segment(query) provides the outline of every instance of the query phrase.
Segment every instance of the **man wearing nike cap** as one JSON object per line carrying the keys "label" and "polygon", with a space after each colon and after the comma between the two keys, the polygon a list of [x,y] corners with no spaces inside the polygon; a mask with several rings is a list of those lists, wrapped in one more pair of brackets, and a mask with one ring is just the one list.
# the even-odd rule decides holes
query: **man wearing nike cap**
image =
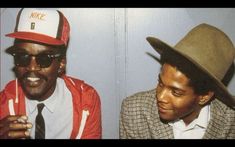
{"label": "man wearing nike cap", "polygon": [[15,38],[13,46],[9,47],[6,51],[14,57],[14,70],[17,78],[7,84],[0,94],[0,138],[7,139],[21,138],[44,139],[100,139],[102,130],[101,125],[101,107],[99,95],[93,87],[81,80],[70,77],[66,75],[66,51],[68,46],[70,29],[69,23],[65,17],[60,11],[28,8],[20,10],[17,17],[15,31],[5,36]]}
{"label": "man wearing nike cap", "polygon": [[120,119],[120,138],[123,139],[235,139],[235,97],[230,94],[226,87],[227,83],[233,74],[234,70],[235,49],[231,41],[225,33],[213,26],[206,24],[200,24],[194,28],[182,39],[173,47],[154,37],[147,37],[147,40],[154,49],[160,54],[161,58],[159,59],[153,55],[152,56],[162,64],[161,70],[158,76],[158,85],[155,89],[135,94],[125,99],[122,104]]}

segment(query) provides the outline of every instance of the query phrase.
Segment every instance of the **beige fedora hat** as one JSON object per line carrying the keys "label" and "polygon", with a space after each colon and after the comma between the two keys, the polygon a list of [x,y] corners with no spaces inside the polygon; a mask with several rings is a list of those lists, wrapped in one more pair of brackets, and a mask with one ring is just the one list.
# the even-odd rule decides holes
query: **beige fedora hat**
{"label": "beige fedora hat", "polygon": [[219,95],[217,98],[229,106],[235,109],[235,97],[230,94],[227,89],[225,85],[221,82],[228,70],[234,62],[235,54],[235,49],[231,41],[227,35],[216,27],[206,24],[200,24],[194,28],[181,40],[173,47],[156,38],[152,37],[147,37],[147,40],[151,45],[160,55],[168,51],[172,51],[184,57],[191,62],[196,65],[199,69],[203,71],[213,79],[216,85],[219,90]]}

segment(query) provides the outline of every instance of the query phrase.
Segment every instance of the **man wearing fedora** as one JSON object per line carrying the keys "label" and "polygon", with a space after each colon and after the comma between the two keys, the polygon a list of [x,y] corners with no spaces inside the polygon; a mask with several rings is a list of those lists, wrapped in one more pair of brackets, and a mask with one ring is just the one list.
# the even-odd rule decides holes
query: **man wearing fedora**
{"label": "man wearing fedora", "polygon": [[54,10],[34,9],[31,8],[27,9],[22,9],[19,11],[14,32],[6,35],[15,39],[13,46],[8,48],[6,52],[13,56],[15,65],[14,69],[17,78],[9,82],[0,93],[0,139],[6,139],[28,138],[35,139],[100,139],[102,130],[101,125],[101,107],[99,95],[94,88],[83,81],[66,75],[66,54],[70,32],[70,26],[65,16],[59,11]]}
{"label": "man wearing fedora", "polygon": [[235,139],[235,98],[230,94],[226,88],[226,84],[225,79],[230,71],[234,68],[235,49],[231,41],[225,33],[213,26],[206,24],[200,24],[194,28],[180,41],[173,47],[154,37],[147,37],[147,40],[156,51],[161,55],[160,62],[162,65],[160,73],[158,77],[158,84],[156,89],[135,94],[123,100],[120,115],[120,138],[123,139]]}

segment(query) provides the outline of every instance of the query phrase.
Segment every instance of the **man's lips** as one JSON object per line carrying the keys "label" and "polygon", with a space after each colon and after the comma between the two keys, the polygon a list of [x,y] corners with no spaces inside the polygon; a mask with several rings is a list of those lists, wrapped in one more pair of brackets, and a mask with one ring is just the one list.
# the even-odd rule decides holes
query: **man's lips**
{"label": "man's lips", "polygon": [[37,87],[43,82],[41,78],[35,77],[26,77],[25,80],[25,84],[29,86],[30,87]]}
{"label": "man's lips", "polygon": [[25,73],[21,78],[20,76],[20,79],[30,82],[34,82],[38,81],[43,80],[47,81],[48,79],[44,76],[40,74],[33,72],[27,72],[29,73]]}
{"label": "man's lips", "polygon": [[169,109],[166,107],[162,105],[159,105],[158,103],[158,110],[161,112],[165,112],[170,110],[172,109]]}
{"label": "man's lips", "polygon": [[26,79],[31,82],[35,82],[40,80],[40,78],[36,77],[27,77]]}
{"label": "man's lips", "polygon": [[31,88],[40,86],[43,82],[44,81],[46,81],[46,78],[45,78],[41,75],[37,73],[31,72],[29,73],[27,73],[22,76],[23,83],[24,83],[26,87],[31,87]]}

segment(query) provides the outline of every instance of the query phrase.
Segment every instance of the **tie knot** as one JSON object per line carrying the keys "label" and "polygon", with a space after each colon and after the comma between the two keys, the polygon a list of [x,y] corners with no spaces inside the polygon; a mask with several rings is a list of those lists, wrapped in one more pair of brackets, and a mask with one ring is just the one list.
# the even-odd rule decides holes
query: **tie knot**
{"label": "tie knot", "polygon": [[44,108],[45,105],[42,103],[41,103],[37,105],[38,113],[41,113],[43,108]]}

